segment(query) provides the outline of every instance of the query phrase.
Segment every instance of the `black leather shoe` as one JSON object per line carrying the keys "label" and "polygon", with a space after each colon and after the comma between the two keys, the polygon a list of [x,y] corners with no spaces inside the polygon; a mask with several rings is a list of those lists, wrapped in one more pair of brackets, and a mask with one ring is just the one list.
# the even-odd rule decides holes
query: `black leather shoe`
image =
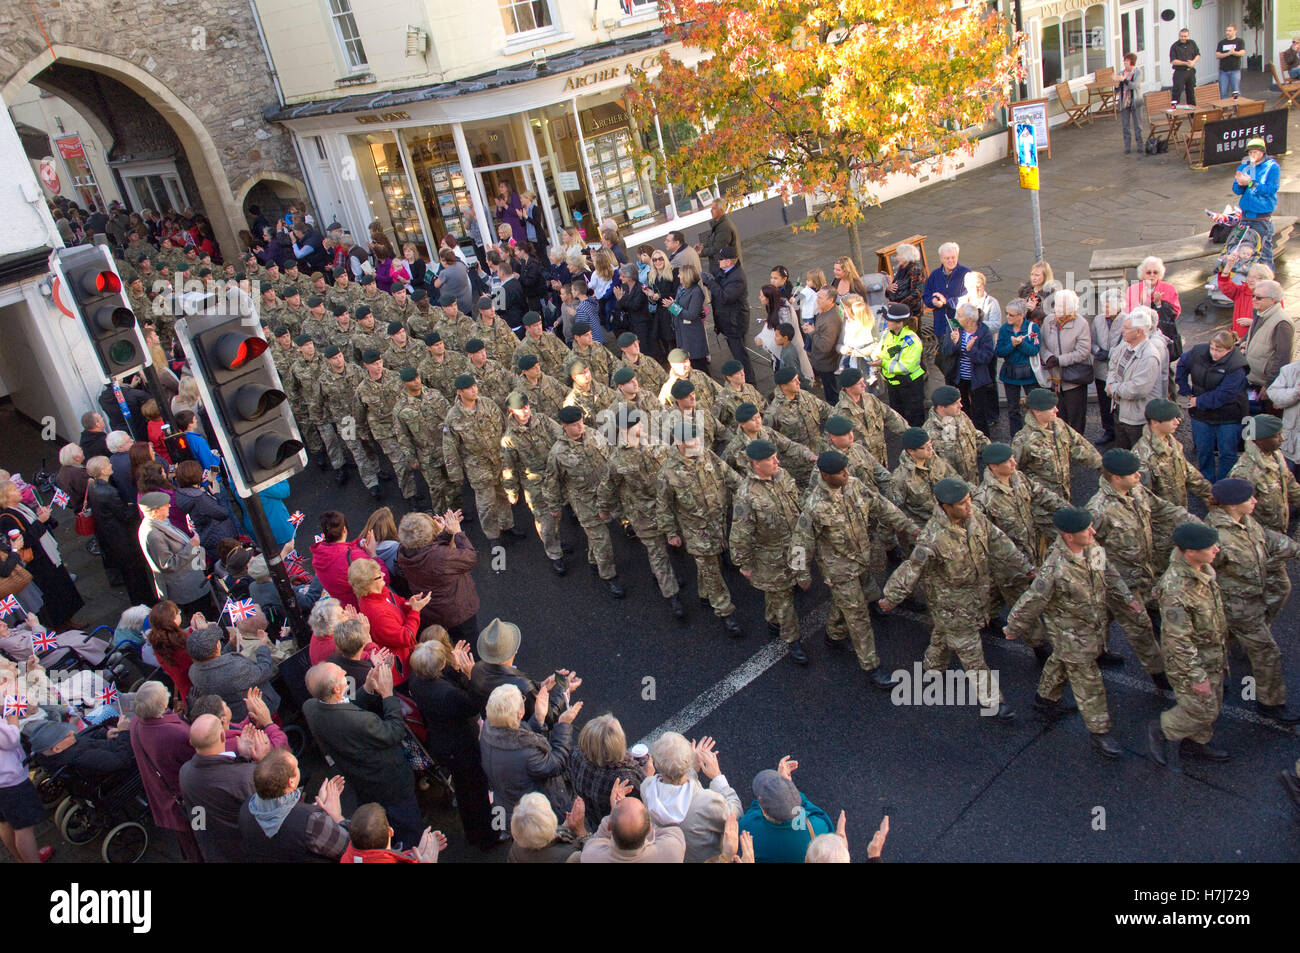
{"label": "black leather shoe", "polygon": [[675,594],[669,598],[669,603],[670,609],[675,618],[680,620],[685,618],[686,614],[680,600],[679,596]]}
{"label": "black leather shoe", "polygon": [[800,638],[789,643],[789,656],[797,664],[806,666],[809,661],[808,657],[803,647],[803,640]]}
{"label": "black leather shoe", "polygon": [[571,555],[573,553],[573,549],[571,545],[565,543],[561,543],[561,548],[563,553],[567,555]]}
{"label": "black leather shoe", "polygon": [[1152,720],[1148,726],[1148,748],[1154,760],[1174,773],[1181,774],[1180,746],[1181,742],[1168,740],[1164,735],[1158,718]]}
{"label": "black leather shoe", "polygon": [[866,673],[872,685],[880,690],[888,692],[891,691],[896,683],[892,675],[884,671],[883,667],[879,666],[869,670]]}
{"label": "black leather shoe", "polygon": [[1107,651],[1103,651],[1097,658],[1097,664],[1102,667],[1122,667],[1124,663],[1123,657],[1119,654]]}
{"label": "black leather shoe", "polygon": [[1055,702],[1036,693],[1032,702],[1032,706],[1035,710],[1046,713],[1061,715],[1077,710],[1077,705],[1065,696]]}
{"label": "black leather shoe", "polygon": [[517,540],[526,538],[527,534],[512,526],[510,528],[502,530],[502,536]]}
{"label": "black leather shoe", "polygon": [[1090,735],[1093,746],[1103,757],[1113,760],[1119,759],[1122,755],[1122,748],[1109,732],[1104,733],[1094,733]]}
{"label": "black leather shoe", "polygon": [[1165,673],[1152,673],[1150,676],[1156,687],[1163,691],[1173,691],[1172,687]]}
{"label": "black leather shoe", "polygon": [[1115,433],[1107,431],[1103,433],[1100,437],[1093,441],[1095,446],[1103,446],[1115,442]]}
{"label": "black leather shoe", "polygon": [[1262,716],[1287,725],[1300,723],[1300,714],[1288,711],[1284,705],[1265,705],[1257,702],[1257,711]]}
{"label": "black leather shoe", "polygon": [[766,624],[770,636],[774,638],[779,638],[781,634],[781,628],[779,624],[768,622]]}
{"label": "black leather shoe", "polygon": [[997,720],[1005,722],[1016,719],[1016,712],[1005,703],[1000,703],[997,712],[995,716]]}
{"label": "black leather shoe", "polygon": [[1050,657],[1052,653],[1050,645],[1043,643],[1032,647],[1038,663],[1041,668]]}
{"label": "black leather shoe", "polygon": [[848,641],[847,638],[835,639],[828,633],[824,633],[823,640],[826,645],[838,651],[843,649]]}
{"label": "black leather shoe", "polygon": [[1214,762],[1225,762],[1229,760],[1230,756],[1228,751],[1208,744],[1197,743],[1188,739],[1186,743],[1188,747],[1188,753],[1201,759]]}
{"label": "black leather shoe", "polygon": [[378,500],[382,498],[382,492],[380,486],[377,484],[368,488],[368,493],[373,499]]}
{"label": "black leather shoe", "polygon": [[729,615],[723,618],[724,629],[732,638],[738,638],[744,636],[744,631],[733,615]]}
{"label": "black leather shoe", "polygon": [[347,484],[349,476],[346,468],[339,468],[335,473],[336,484],[341,487]]}
{"label": "black leather shoe", "polygon": [[567,571],[567,567],[562,559],[555,559],[550,561],[551,568],[556,574],[561,576],[565,575]]}
{"label": "black leather shoe", "polygon": [[620,586],[615,577],[605,581],[606,587],[611,596],[617,599],[621,599],[625,597],[626,593],[624,589]]}

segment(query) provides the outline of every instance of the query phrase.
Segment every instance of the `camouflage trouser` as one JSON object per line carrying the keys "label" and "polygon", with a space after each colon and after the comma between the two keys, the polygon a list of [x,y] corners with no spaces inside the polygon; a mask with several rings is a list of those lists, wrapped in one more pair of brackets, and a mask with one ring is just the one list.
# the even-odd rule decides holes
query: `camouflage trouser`
{"label": "camouflage trouser", "polygon": [[410,462],[396,438],[390,437],[375,438],[391,465],[401,493],[404,499],[409,501],[415,497],[416,487],[413,471],[410,466]]}
{"label": "camouflage trouser", "polygon": [[533,516],[535,529],[543,545],[547,558],[553,561],[564,557],[558,531],[558,521],[554,518],[543,500],[538,497],[543,479],[540,475],[525,475],[522,487],[524,499]]}
{"label": "camouflage trouser", "polygon": [[1175,741],[1190,737],[1195,743],[1206,744],[1211,740],[1221,704],[1224,668],[1220,667],[1209,673],[1210,690],[1208,697],[1195,694],[1187,677],[1170,673],[1169,677],[1175,693],[1176,706],[1162,713],[1160,717],[1161,727],[1166,738]]}
{"label": "camouflage trouser", "polygon": [[1286,705],[1286,690],[1283,675],[1283,664],[1281,652],[1263,616],[1245,620],[1229,616],[1228,629],[1239,641],[1246,651],[1256,683],[1256,698],[1261,705]]}
{"label": "camouflage trouser", "polygon": [[639,529],[636,535],[646,550],[652,572],[658,584],[663,598],[671,598],[679,593],[679,584],[671,564],[666,539],[663,535],[651,530],[643,533]]}
{"label": "camouflage trouser", "polygon": [[484,534],[490,540],[496,540],[503,530],[512,529],[514,525],[513,513],[500,478],[492,482],[476,483],[471,480],[470,485],[475,494],[477,516]]}
{"label": "camouflage trouser", "polygon": [[[929,645],[923,655],[923,669],[946,671],[953,653],[957,655],[965,671],[969,673],[989,670],[983,654],[978,622],[956,618],[951,608],[931,605],[931,613],[935,620]],[[982,705],[989,706],[996,700],[982,697],[980,701]],[[1002,697],[1000,691],[996,703],[1001,703]],[[984,682],[985,687],[991,687],[991,682]]]}
{"label": "camouflage trouser", "polygon": [[798,640],[801,636],[794,604],[792,587],[786,586],[770,590],[764,589],[765,619],[768,623],[779,626],[782,641],[788,643]]}
{"label": "camouflage trouser", "polygon": [[607,580],[614,578],[618,573],[613,552],[612,542],[607,523],[598,521],[579,521],[588,540],[588,562],[598,568],[600,578]]}
{"label": "camouflage trouser", "polygon": [[694,555],[697,568],[697,588],[701,597],[708,599],[717,617],[722,618],[733,614],[735,610],[729,591],[722,575],[720,556],[716,554]]}
{"label": "camouflage trouser", "polygon": [[[1163,655],[1160,647],[1156,640],[1151,618],[1145,608],[1139,612],[1134,612],[1127,604],[1111,608],[1111,615],[1123,628],[1129,643],[1137,655],[1145,671],[1149,674],[1156,674],[1165,671]],[[1134,596],[1143,601],[1145,595],[1134,590]]]}
{"label": "camouflage trouser", "polygon": [[[1289,597],[1292,587],[1285,563],[1270,568],[1265,589],[1265,602],[1267,609],[1266,618],[1268,626],[1273,624]],[[1228,630],[1233,631],[1231,625]]]}
{"label": "camouflage trouser", "polygon": [[343,452],[345,446],[354,461],[363,484],[368,488],[378,484],[378,458],[357,438],[343,439],[333,423],[321,424],[320,431],[332,468],[336,470],[343,469],[346,465],[346,459]]}
{"label": "camouflage trouser", "polygon": [[860,576],[844,579],[836,583],[827,581],[831,592],[832,602],[826,625],[827,635],[830,639],[838,641],[848,637],[851,641],[860,666],[864,671],[878,667],[880,663],[874,640],[874,633],[868,608],[871,589],[879,590],[869,572],[863,572]]}
{"label": "camouflage trouser", "polygon": [[1084,662],[1063,662],[1053,653],[1043,667],[1037,690],[1038,695],[1051,701],[1059,701],[1063,694],[1067,678],[1071,687],[1081,715],[1088,731],[1095,734],[1107,733],[1112,726],[1107,704],[1107,699],[1100,671],[1095,659]]}
{"label": "camouflage trouser", "polygon": [[319,425],[311,420],[310,414],[306,407],[296,406],[292,409],[306,448],[310,454],[319,453],[323,448],[323,442],[318,429]]}
{"label": "camouflage trouser", "polygon": [[434,512],[440,514],[449,509],[459,508],[459,490],[452,485],[446,473],[443,455],[439,452],[421,452],[419,456],[420,472],[428,486]]}

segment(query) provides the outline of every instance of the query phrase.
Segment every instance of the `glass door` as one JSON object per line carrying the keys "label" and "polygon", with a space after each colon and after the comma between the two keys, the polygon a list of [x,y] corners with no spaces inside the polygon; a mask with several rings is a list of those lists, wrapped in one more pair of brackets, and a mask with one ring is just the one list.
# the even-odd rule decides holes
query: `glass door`
{"label": "glass door", "polygon": [[1131,52],[1137,54],[1142,81],[1139,93],[1160,88],[1161,82],[1157,72],[1153,40],[1149,33],[1151,29],[1151,14],[1149,4],[1144,2],[1120,7],[1120,37],[1121,41],[1120,58],[1116,65],[1117,73],[1123,69],[1122,55]]}

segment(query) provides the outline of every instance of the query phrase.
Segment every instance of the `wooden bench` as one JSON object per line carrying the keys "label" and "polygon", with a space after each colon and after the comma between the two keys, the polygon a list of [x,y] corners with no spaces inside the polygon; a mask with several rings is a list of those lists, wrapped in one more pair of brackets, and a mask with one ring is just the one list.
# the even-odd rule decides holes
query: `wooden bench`
{"label": "wooden bench", "polygon": [[[1186,238],[1122,248],[1099,250],[1093,253],[1089,267],[1089,276],[1094,282],[1120,280],[1127,284],[1136,278],[1136,271],[1142,260],[1149,256],[1155,256],[1167,265],[1209,257],[1217,258],[1223,251],[1223,242],[1210,242],[1209,231]],[[1274,216],[1272,220],[1274,225],[1273,252],[1276,261],[1289,239],[1297,222],[1297,216]],[[1130,271],[1134,273],[1133,277],[1128,276]]]}
{"label": "wooden bench", "polygon": [[877,258],[877,272],[893,277],[893,265],[892,258],[900,245],[913,245],[918,249],[923,273],[928,276],[930,271],[925,246],[926,236],[917,234],[892,244],[875,250]]}

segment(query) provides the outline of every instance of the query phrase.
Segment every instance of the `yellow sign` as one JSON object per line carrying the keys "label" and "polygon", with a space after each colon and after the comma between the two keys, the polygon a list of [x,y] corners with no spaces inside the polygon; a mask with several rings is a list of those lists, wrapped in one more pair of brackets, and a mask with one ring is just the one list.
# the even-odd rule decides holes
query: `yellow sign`
{"label": "yellow sign", "polygon": [[1019,166],[1019,184],[1022,189],[1039,190],[1039,171],[1037,167]]}

